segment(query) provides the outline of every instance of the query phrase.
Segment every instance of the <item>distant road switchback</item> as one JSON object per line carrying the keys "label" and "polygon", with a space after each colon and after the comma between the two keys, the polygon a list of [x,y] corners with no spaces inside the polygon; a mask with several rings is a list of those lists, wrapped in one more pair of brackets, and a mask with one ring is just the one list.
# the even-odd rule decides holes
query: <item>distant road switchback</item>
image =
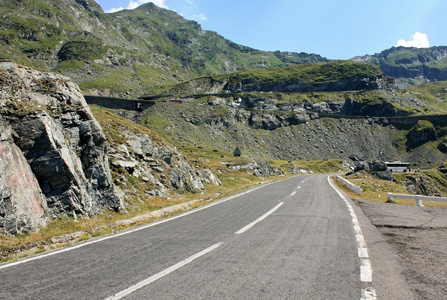
{"label": "distant road switchback", "polygon": [[411,299],[407,286],[402,279],[391,250],[365,216],[350,200],[334,187],[327,175],[302,175],[261,186],[252,190],[173,217],[113,235],[94,239],[87,242],[0,267],[0,299]]}

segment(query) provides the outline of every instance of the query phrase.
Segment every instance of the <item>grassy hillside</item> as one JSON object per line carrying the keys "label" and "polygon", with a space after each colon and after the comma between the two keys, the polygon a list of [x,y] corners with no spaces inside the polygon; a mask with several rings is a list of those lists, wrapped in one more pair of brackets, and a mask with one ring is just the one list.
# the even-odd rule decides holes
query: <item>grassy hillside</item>
{"label": "grassy hillside", "polygon": [[268,67],[281,66],[292,63],[315,62],[327,60],[317,55],[289,53],[285,54],[261,51],[233,43],[217,33],[203,30],[198,23],[184,19],[175,12],[160,8],[151,3],[147,3],[133,10],[125,10],[107,15],[94,0],[73,1],[69,0],[32,0],[26,1],[4,0],[0,2],[2,17],[0,24],[0,59],[12,59],[17,63],[45,70],[55,71],[69,76],[87,93],[119,96],[126,97],[157,93],[163,88],[199,76],[231,72],[258,67],[263,61]]}
{"label": "grassy hillside", "polygon": [[406,93],[407,98],[413,99],[413,103],[424,107],[424,110],[428,110],[436,112],[443,113],[447,112],[447,81],[438,81],[440,82],[427,83],[419,85],[406,88],[403,92]]}
{"label": "grassy hillside", "polygon": [[383,75],[378,67],[360,63],[356,63],[348,61],[331,61],[333,62],[321,63],[305,64],[283,67],[258,68],[226,74],[213,75],[190,80],[182,83],[165,91],[164,94],[186,95],[212,93],[224,93],[233,92],[238,89],[249,90],[254,86],[260,92],[271,92],[275,88],[279,93],[286,85],[297,84],[302,84],[306,85],[307,89],[312,89],[312,85],[316,85],[326,83],[345,82],[338,88],[341,90],[348,90],[349,81],[352,81],[351,89],[360,89],[355,87],[355,80],[384,79]]}

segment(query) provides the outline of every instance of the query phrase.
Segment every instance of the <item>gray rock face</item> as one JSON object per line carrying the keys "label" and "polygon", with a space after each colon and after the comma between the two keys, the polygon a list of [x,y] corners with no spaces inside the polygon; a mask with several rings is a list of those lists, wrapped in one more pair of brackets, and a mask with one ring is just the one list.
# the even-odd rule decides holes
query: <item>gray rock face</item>
{"label": "gray rock face", "polygon": [[169,145],[165,144],[153,139],[146,134],[136,133],[125,127],[117,127],[126,139],[126,143],[111,149],[109,154],[112,166],[126,170],[132,176],[140,178],[151,185],[153,189],[145,191],[149,196],[166,196],[169,190],[180,193],[189,192],[196,192],[204,190],[204,183],[218,185],[222,184],[214,175],[211,170],[196,168],[186,161],[184,157],[174,148]]}
{"label": "gray rock face", "polygon": [[[87,217],[95,214],[105,208],[117,210],[123,207],[121,200],[116,196],[108,164],[106,140],[101,128],[93,116],[78,87],[67,78],[50,73],[46,73],[19,66],[9,62],[0,63],[1,88],[0,109],[2,126],[10,129],[9,137],[2,133],[3,144],[9,143],[7,155],[22,155],[24,164],[3,163],[0,169],[2,173],[6,170],[12,174],[23,172],[29,175],[28,180],[37,184],[31,184],[24,190],[24,186],[11,190],[12,196],[8,198],[2,196],[0,202],[4,204],[12,199],[21,205],[27,205],[29,210],[36,209],[35,219],[22,225],[17,222],[16,229],[8,231],[35,230],[39,225],[38,218],[42,217],[44,211],[49,217],[78,214]],[[21,193],[41,194],[40,198],[27,202],[19,197]],[[13,211],[5,212],[5,218],[15,218],[19,221],[19,216]],[[41,207],[37,212],[36,203]]]}
{"label": "gray rock face", "polygon": [[270,162],[262,160],[258,160],[252,159],[252,161],[246,164],[245,164],[238,166],[232,167],[237,169],[238,170],[245,171],[248,173],[261,178],[271,177],[275,176],[284,175],[284,172],[280,169],[277,168],[273,166]]}
{"label": "gray rock face", "polygon": [[[388,117],[403,116],[409,114],[398,109],[389,102],[378,103],[365,105],[359,101],[352,99],[347,99],[341,102],[324,101],[317,103],[295,103],[291,104],[283,103],[278,103],[278,100],[266,98],[255,94],[246,94],[241,97],[239,102],[226,101],[223,99],[216,99],[208,102],[208,105],[217,106],[225,106],[245,108],[257,110],[261,110],[267,113],[273,113],[273,111],[296,112],[297,120],[307,122],[310,118],[315,119],[322,115],[364,116],[377,117]],[[300,124],[290,119],[292,125]]]}
{"label": "gray rock face", "polygon": [[0,124],[0,129],[2,133],[2,138],[0,142],[0,227],[3,227],[7,233],[13,234],[26,233],[45,224],[47,220],[44,215],[47,205],[44,197],[37,181],[20,149],[12,142],[12,139],[4,139],[7,132],[12,132]]}

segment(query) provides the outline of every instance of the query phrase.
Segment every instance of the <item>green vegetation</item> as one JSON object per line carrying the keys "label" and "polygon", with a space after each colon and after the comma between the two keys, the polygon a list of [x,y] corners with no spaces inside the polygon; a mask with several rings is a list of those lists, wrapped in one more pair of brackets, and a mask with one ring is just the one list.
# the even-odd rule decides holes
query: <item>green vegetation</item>
{"label": "green vegetation", "polygon": [[105,56],[107,49],[100,40],[95,39],[91,39],[83,40],[79,39],[77,40],[72,40],[64,44],[58,53],[59,59],[63,61],[68,60],[92,60],[101,58]]}
{"label": "green vegetation", "polygon": [[404,91],[405,92],[404,97],[411,98],[415,99],[421,103],[426,107],[425,110],[433,111],[441,113],[447,112],[447,81],[440,81],[438,82],[427,83],[406,88]]}
{"label": "green vegetation", "polygon": [[411,64],[415,63],[418,59],[417,54],[411,51],[399,51],[395,53],[390,55],[387,60],[387,64],[391,65],[406,64]]}
{"label": "green vegetation", "polygon": [[287,67],[275,68],[261,68],[250,70],[242,71],[228,75],[217,75],[211,77],[218,82],[228,78],[228,85],[233,86],[242,83],[243,85],[256,84],[260,83],[262,84],[276,82],[288,82],[295,81],[307,83],[313,83],[334,82],[355,77],[376,77],[381,76],[380,69],[373,66],[346,61],[337,61],[328,63],[308,64]]}

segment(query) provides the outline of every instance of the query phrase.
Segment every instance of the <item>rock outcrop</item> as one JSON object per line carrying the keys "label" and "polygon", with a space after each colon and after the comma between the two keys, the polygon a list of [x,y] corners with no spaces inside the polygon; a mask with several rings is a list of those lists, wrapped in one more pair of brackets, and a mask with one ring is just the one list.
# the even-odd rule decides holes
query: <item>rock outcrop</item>
{"label": "rock outcrop", "polygon": [[411,146],[415,146],[431,141],[436,141],[438,138],[436,130],[434,126],[431,122],[427,121],[419,121],[418,123],[414,125],[412,129],[409,131],[407,136],[408,140],[408,145]]}
{"label": "rock outcrop", "polygon": [[[112,144],[109,153],[110,160],[112,165],[127,174],[140,179],[148,184],[149,189],[145,190],[146,195],[153,196],[166,196],[169,190],[179,193],[190,192],[198,192],[204,190],[204,183],[220,185],[220,180],[216,178],[211,170],[200,166],[196,168],[187,161],[183,155],[170,145],[152,139],[147,134],[139,132],[135,132],[124,126],[118,126],[118,130],[120,131],[126,142],[125,144]],[[124,182],[128,179],[123,175],[116,178],[117,182]]]}
{"label": "rock outcrop", "polygon": [[422,81],[443,81],[447,80],[447,73],[445,70],[445,57],[447,57],[447,46],[440,46],[438,47],[423,48],[407,47],[393,47],[373,55],[359,56],[352,58],[351,61],[361,62],[365,62],[369,64],[378,65],[386,76],[408,79],[418,79]]}
{"label": "rock outcrop", "polygon": [[393,181],[393,177],[391,171],[387,169],[387,166],[385,162],[375,160],[377,161],[358,161],[356,166],[353,172],[349,173],[349,175],[364,171],[370,174],[375,178],[382,180],[384,180]]}
{"label": "rock outcrop", "polygon": [[404,180],[402,184],[406,190],[413,194],[422,195],[441,197],[443,196],[442,192],[437,188],[433,181],[427,175],[423,174],[419,174],[410,174],[406,175],[406,180]]}
{"label": "rock outcrop", "polygon": [[54,218],[61,215],[76,216],[91,216],[106,208],[116,210],[123,209],[123,203],[116,194],[108,164],[106,139],[100,126],[93,116],[78,87],[67,78],[56,74],[43,72],[20,66],[8,61],[2,61],[0,65],[0,126],[1,130],[0,153],[2,157],[0,184],[0,226],[11,234],[36,230],[45,218]]}

